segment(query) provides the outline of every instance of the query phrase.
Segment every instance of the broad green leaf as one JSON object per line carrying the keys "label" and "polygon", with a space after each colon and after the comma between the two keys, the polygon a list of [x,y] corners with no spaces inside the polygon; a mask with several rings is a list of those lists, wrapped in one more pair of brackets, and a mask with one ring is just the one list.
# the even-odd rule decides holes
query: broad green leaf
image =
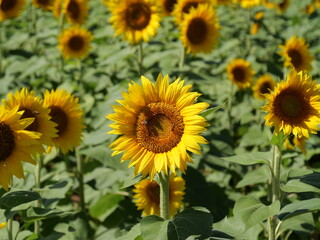
{"label": "broad green leaf", "polygon": [[8,210],[12,210],[11,209],[20,205],[41,199],[40,195],[36,192],[26,191],[16,191],[14,192],[9,192],[3,195],[0,199],[0,208]]}
{"label": "broad green leaf", "polygon": [[142,174],[140,174],[136,176],[135,175],[133,172],[124,182],[120,188],[120,189],[124,189],[129,187],[137,183],[138,182],[143,178]]}
{"label": "broad green leaf", "polygon": [[201,116],[204,117],[208,116],[210,114],[215,112],[223,107],[223,105],[221,105],[216,107],[210,108],[209,108],[205,110],[200,113]]}
{"label": "broad green leaf", "polygon": [[95,218],[97,218],[101,221],[104,221],[118,206],[118,204],[124,197],[120,195],[107,193],[107,194],[101,197],[89,210],[91,216]]}
{"label": "broad green leaf", "polygon": [[289,230],[291,230],[299,232],[303,232],[310,235],[309,236],[309,238],[307,238],[307,235],[305,239],[311,239],[310,236],[312,229],[314,229],[314,218],[312,214],[313,213],[308,212],[303,214],[299,215],[294,216],[296,217],[289,218],[282,222],[281,223],[278,234],[280,234]]}
{"label": "broad green leaf", "polygon": [[271,152],[255,152],[253,153],[249,153],[241,154],[229,157],[223,157],[222,159],[226,160],[227,161],[236,163],[244,165],[251,165],[261,163],[266,164],[270,167]]}
{"label": "broad green leaf", "polygon": [[278,201],[275,202],[268,206],[267,206],[263,204],[257,199],[249,196],[246,196],[241,198],[235,203],[234,210],[233,208],[234,215],[239,217],[244,221],[248,228],[261,223],[269,217],[277,214],[280,210],[280,202]]}
{"label": "broad green leaf", "polygon": [[294,178],[288,181],[285,185],[281,186],[281,189],[286,192],[320,192],[320,173],[318,172],[314,172],[312,173]]}
{"label": "broad green leaf", "polygon": [[118,240],[138,240],[140,236],[141,240],[142,239],[141,234],[141,229],[140,231],[141,227],[139,222],[138,224],[137,224],[131,228],[131,229],[128,233],[123,236],[119,238],[116,239]]}
{"label": "broad green leaf", "polygon": [[314,199],[304,200],[302,200],[289,204],[282,208],[278,215],[278,218],[283,221],[289,218],[293,217],[297,215],[303,214],[307,212],[318,210],[320,209],[320,199],[316,198],[312,198]]}
{"label": "broad green leaf", "polygon": [[237,218],[233,216],[234,217],[226,217],[220,221],[216,223],[213,224],[213,235],[216,236],[223,237],[226,239],[234,239],[231,237],[236,237],[240,239],[245,239],[244,235],[245,237],[246,228],[243,221],[239,218]]}
{"label": "broad green leaf", "polygon": [[54,209],[31,207],[33,208],[29,208],[26,213],[26,217],[24,217],[22,218],[26,221],[32,221],[46,219],[54,217],[64,217],[66,216],[75,214],[75,212],[58,210],[59,209]]}
{"label": "broad green leaf", "polygon": [[273,145],[275,145],[281,148],[286,137],[283,132],[284,131],[280,131],[278,135],[275,134],[274,133],[270,142]]}
{"label": "broad green leaf", "polygon": [[141,234],[144,240],[164,240],[168,239],[167,237],[168,225],[169,221],[155,215],[151,215],[146,217],[141,220]]}
{"label": "broad green leaf", "polygon": [[260,183],[265,183],[270,179],[271,175],[270,169],[265,165],[261,165],[263,166],[259,166],[259,168],[248,171],[241,180],[237,183],[236,188],[240,188],[245,186]]}

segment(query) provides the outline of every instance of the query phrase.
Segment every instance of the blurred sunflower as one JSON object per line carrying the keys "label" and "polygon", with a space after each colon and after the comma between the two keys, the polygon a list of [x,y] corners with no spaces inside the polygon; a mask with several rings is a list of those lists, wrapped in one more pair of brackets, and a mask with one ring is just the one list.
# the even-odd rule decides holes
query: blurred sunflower
{"label": "blurred sunflower", "polygon": [[169,16],[173,12],[174,8],[177,3],[177,0],[161,0],[160,3],[161,1],[160,5],[161,3],[161,8],[163,11],[165,15]]}
{"label": "blurred sunflower", "polygon": [[7,224],[7,222],[4,222],[0,223],[0,229],[4,228]]}
{"label": "blurred sunflower", "polygon": [[273,90],[276,84],[276,82],[270,75],[266,74],[259,77],[256,82],[252,88],[254,97],[258,98],[259,99],[264,100],[265,98],[264,94],[268,93]]}
{"label": "blurred sunflower", "polygon": [[53,10],[53,15],[58,18],[60,17],[62,11],[63,1],[65,0],[55,0],[53,5],[52,12]]}
{"label": "blurred sunflower", "polygon": [[65,0],[65,1],[62,8],[63,13],[65,14],[69,22],[77,24],[81,24],[85,23],[88,13],[88,7],[87,0]]}
{"label": "blurred sunflower", "polygon": [[216,0],[216,4],[221,5],[227,5],[231,4],[232,0]]}
{"label": "blurred sunflower", "polygon": [[34,5],[39,8],[42,8],[44,10],[51,10],[53,8],[54,2],[56,0],[32,0]]}
{"label": "blurred sunflower", "polygon": [[265,6],[269,8],[273,8],[277,10],[278,12],[282,13],[289,7],[290,1],[290,0],[275,1],[275,0],[271,1],[273,0],[264,0],[263,2]]}
{"label": "blurred sunflower", "polygon": [[155,85],[146,78],[141,76],[142,86],[135,83],[129,84],[128,93],[123,93],[124,100],[117,100],[121,105],[113,106],[115,113],[107,115],[107,118],[116,122],[110,125],[114,130],[109,133],[122,135],[109,146],[114,150],[113,155],[117,155],[124,151],[121,161],[131,160],[129,167],[135,166],[135,174],[142,173],[144,177],[149,173],[152,180],[157,172],[163,171],[167,174],[168,166],[174,174],[177,168],[184,172],[187,166],[186,162],[192,162],[187,150],[197,154],[201,154],[199,143],[207,143],[207,141],[199,134],[207,129],[205,127],[209,125],[204,118],[198,115],[210,105],[206,103],[194,103],[200,94],[196,92],[190,92],[191,85],[183,86],[184,82],[178,79],[169,85],[169,76],[163,77],[160,73]]}
{"label": "blurred sunflower", "polygon": [[78,98],[76,98],[70,93],[68,93],[64,90],[51,90],[51,93],[47,90],[44,95],[44,106],[50,109],[51,120],[57,124],[56,130],[58,130],[57,134],[58,136],[52,139],[53,143],[56,148],[61,148],[62,152],[66,153],[74,147],[80,145],[82,135],[82,131],[85,127],[83,124],[83,113],[78,103]]}
{"label": "blurred sunflower", "polygon": [[207,4],[211,7],[213,8],[214,1],[212,0],[178,0],[173,12],[172,13],[173,16],[175,16],[175,21],[177,25],[180,25],[182,22],[184,18],[184,15],[189,13],[192,7],[193,8],[197,8],[199,4]]}
{"label": "blurred sunflower", "polygon": [[312,68],[311,63],[313,59],[308,49],[308,46],[303,38],[298,38],[294,36],[287,41],[285,45],[279,45],[282,50],[282,51],[278,53],[285,58],[285,63],[283,64],[287,67],[294,67],[296,71],[307,70],[305,71],[310,71]]}
{"label": "blurred sunflower", "polygon": [[234,59],[228,64],[227,68],[227,72],[229,79],[241,89],[248,87],[251,85],[252,80],[254,73],[249,62],[243,59]]}
{"label": "blurred sunflower", "polygon": [[253,35],[257,34],[258,31],[260,27],[260,25],[264,16],[264,12],[262,11],[258,11],[255,15],[253,19],[253,23],[250,30],[250,34]]}
{"label": "blurred sunflower", "polygon": [[59,48],[62,54],[65,59],[76,58],[81,59],[87,56],[90,49],[90,42],[92,41],[93,37],[90,31],[87,30],[83,28],[75,27],[70,27],[62,32],[62,33],[59,37],[59,44],[58,48]]}
{"label": "blurred sunflower", "polygon": [[261,0],[236,0],[234,1],[241,5],[242,8],[251,8],[257,6],[261,4]]}
{"label": "blurred sunflower", "polygon": [[0,21],[2,21],[6,19],[13,18],[19,16],[20,12],[23,8],[26,2],[24,1],[26,0],[0,0]]}
{"label": "blurred sunflower", "polygon": [[312,81],[311,76],[309,76],[305,73],[301,72],[297,73],[294,69],[288,75],[286,81],[281,81],[270,94],[265,94],[265,96],[268,101],[266,105],[262,109],[269,113],[265,117],[266,121],[266,125],[275,127],[275,132],[278,133],[282,130],[286,136],[292,133],[296,136],[301,137],[303,136],[307,138],[309,137],[309,133],[315,133],[319,129],[318,124],[320,124],[320,93],[319,89],[320,85],[317,85],[316,81]]}
{"label": "blurred sunflower", "polygon": [[123,39],[128,41],[132,44],[136,44],[142,41],[148,42],[150,37],[155,36],[157,30],[160,26],[159,6],[151,0],[122,0],[116,8],[111,8],[112,15],[110,21],[114,27],[116,36],[123,35]]}
{"label": "blurred sunflower", "polygon": [[25,130],[33,122],[34,118],[28,118],[20,119],[23,114],[23,111],[18,111],[19,107],[17,106],[10,110],[5,109],[5,108],[2,104],[0,107],[0,185],[6,190],[8,190],[8,187],[11,183],[11,176],[13,175],[19,178],[24,178],[23,167],[21,161],[30,162],[28,163],[36,164],[36,162],[32,159],[31,154],[33,154],[38,150],[39,142],[35,139],[40,139],[41,133]]}
{"label": "blurred sunflower", "polygon": [[199,7],[191,9],[189,14],[186,14],[184,19],[181,25],[181,40],[183,44],[187,49],[187,52],[197,53],[201,52],[208,53],[212,50],[217,41],[218,35],[219,35],[218,31],[220,28],[214,9],[209,6],[210,5],[202,4]]}
{"label": "blurred sunflower", "polygon": [[[150,181],[149,179],[145,179],[134,185],[133,191],[135,194],[133,197],[135,203],[139,210],[143,210],[142,214],[143,216],[156,215],[160,215],[160,187],[156,181]],[[171,173],[169,183],[169,206],[170,216],[174,216],[183,206],[183,202],[182,202],[184,194],[185,186],[185,180],[181,177],[176,177]]]}
{"label": "blurred sunflower", "polygon": [[[29,118],[34,118],[34,120],[29,126],[24,129],[26,130],[33,131],[41,133],[41,136],[38,141],[42,144],[44,144],[48,146],[52,145],[52,138],[57,136],[56,134],[57,130],[55,129],[56,125],[54,122],[50,121],[49,110],[43,106],[43,102],[40,98],[35,96],[33,91],[29,92],[25,87],[20,92],[16,91],[14,94],[10,93],[7,95],[8,100],[3,100],[3,103],[6,108],[10,110],[18,106],[20,111],[24,111],[20,119]],[[41,155],[43,153],[43,149],[40,145],[38,151]]]}
{"label": "blurred sunflower", "polygon": [[307,153],[305,146],[307,138],[303,136],[299,137],[298,136],[294,136],[290,135],[290,137],[286,138],[283,144],[284,144],[285,149],[295,149],[293,148],[298,147],[305,156]]}

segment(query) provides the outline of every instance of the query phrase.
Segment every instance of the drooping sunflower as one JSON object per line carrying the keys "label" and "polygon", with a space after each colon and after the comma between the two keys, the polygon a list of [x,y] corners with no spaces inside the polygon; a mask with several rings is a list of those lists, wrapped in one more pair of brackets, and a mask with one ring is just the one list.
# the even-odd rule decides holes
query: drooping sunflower
{"label": "drooping sunflower", "polygon": [[33,0],[33,3],[36,7],[41,8],[44,10],[51,10],[53,8],[54,2],[56,0]]}
{"label": "drooping sunflower", "polygon": [[270,75],[266,74],[259,77],[252,88],[254,97],[258,98],[259,99],[264,100],[265,98],[264,94],[269,93],[273,90],[276,84],[276,82]]}
{"label": "drooping sunflower", "polygon": [[[160,215],[160,187],[157,182],[153,180],[151,181],[148,179],[144,179],[133,186],[135,187],[133,191],[135,194],[133,197],[134,201],[139,210],[143,210],[142,214],[143,216],[156,215]],[[170,216],[173,216],[182,208],[183,204],[182,200],[185,193],[185,182],[183,178],[179,176],[175,177],[172,173],[169,179],[169,208]]]}
{"label": "drooping sunflower", "polygon": [[160,2],[162,11],[165,15],[169,16],[173,12],[174,8],[177,3],[177,0],[161,0]]}
{"label": "drooping sunflower", "polygon": [[109,146],[114,150],[113,156],[124,152],[121,161],[131,160],[129,166],[135,166],[135,174],[142,173],[145,177],[148,173],[152,179],[157,172],[163,171],[167,174],[168,166],[174,174],[177,168],[184,172],[186,168],[186,162],[192,162],[187,150],[197,154],[201,154],[199,143],[208,143],[200,134],[209,126],[204,117],[197,115],[210,105],[206,103],[194,103],[200,94],[196,92],[190,92],[191,85],[183,86],[184,82],[179,79],[170,84],[168,75],[164,77],[160,74],[157,79],[156,84],[151,83],[148,79],[142,76],[142,86],[136,83],[129,84],[128,93],[123,93],[124,100],[119,100],[120,105],[113,106],[115,113],[107,115],[107,118],[116,122],[110,125],[114,130],[109,133],[122,135]]}
{"label": "drooping sunflower", "polygon": [[227,72],[229,79],[241,89],[243,89],[250,86],[253,78],[254,72],[251,67],[250,62],[247,61],[243,59],[234,59],[228,64],[227,68]]}
{"label": "drooping sunflower", "polygon": [[183,44],[187,49],[187,52],[197,53],[202,52],[207,53],[211,51],[216,43],[219,34],[218,31],[220,27],[217,17],[213,8],[206,4],[201,4],[196,8],[191,8],[189,14],[186,14],[184,19],[181,25],[181,40]]}
{"label": "drooping sunflower", "polygon": [[52,139],[53,143],[56,148],[61,148],[62,152],[65,153],[72,149],[80,144],[82,136],[82,131],[85,127],[83,124],[83,112],[80,108],[78,101],[79,99],[74,97],[71,93],[67,93],[64,89],[58,89],[56,90],[46,91],[44,95],[44,106],[50,109],[51,120],[57,124],[57,137]]}
{"label": "drooping sunflower", "polygon": [[297,38],[296,36],[292,36],[288,41],[287,40],[285,45],[280,45],[280,48],[283,50],[278,53],[285,58],[285,61],[284,66],[289,67],[294,67],[296,71],[300,71],[304,70],[309,71],[312,69],[311,63],[313,60],[313,58],[310,53],[308,49],[308,46],[303,38]]}
{"label": "drooping sunflower", "polygon": [[40,139],[41,133],[25,130],[33,122],[34,118],[28,118],[20,119],[23,114],[23,111],[18,111],[19,107],[17,106],[10,110],[5,109],[5,108],[2,104],[0,107],[0,184],[6,191],[11,183],[11,176],[13,175],[19,178],[24,178],[23,167],[21,161],[30,162],[28,163],[36,164],[36,162],[32,159],[31,155],[36,154],[39,144],[39,142],[35,139]]}
{"label": "drooping sunflower", "polygon": [[62,54],[65,59],[76,58],[81,59],[85,57],[86,57],[89,52],[90,48],[90,42],[92,41],[93,37],[90,31],[87,30],[83,28],[73,26],[63,31],[61,35],[59,37],[59,44],[58,48],[59,48]]}
{"label": "drooping sunflower", "polygon": [[[56,133],[57,132],[56,128],[56,124],[50,120],[49,109],[43,106],[43,102],[40,97],[35,97],[34,93],[33,91],[29,92],[25,87],[20,92],[16,91],[14,94],[10,93],[7,95],[8,100],[3,100],[3,103],[6,108],[10,110],[18,106],[20,111],[24,111],[20,119],[26,118],[30,118],[30,117],[34,118],[33,123],[28,126],[25,130],[33,131],[41,133],[41,136],[38,141],[42,144],[44,144],[48,146],[52,145],[52,138],[57,136]],[[37,151],[41,154],[43,153],[43,148],[41,148]]]}
{"label": "drooping sunflower", "polygon": [[6,19],[13,18],[19,16],[20,12],[23,8],[25,5],[25,0],[0,0],[0,21],[2,21]]}
{"label": "drooping sunflower", "polygon": [[286,135],[292,134],[299,137],[303,136],[307,138],[309,137],[309,133],[315,133],[319,129],[318,124],[320,124],[320,91],[319,89],[320,85],[317,85],[316,81],[312,81],[311,77],[301,71],[298,73],[293,69],[288,75],[286,81],[280,81],[274,89],[274,91],[269,94],[265,94],[265,96],[268,101],[266,105],[262,109],[269,113],[265,117],[267,126],[274,126],[276,134],[282,131]]}
{"label": "drooping sunflower", "polygon": [[196,8],[200,5],[198,4],[207,4],[211,7],[213,7],[213,0],[178,0],[173,12],[172,13],[173,16],[175,16],[175,21],[177,25],[180,25],[182,22],[184,18],[184,15],[189,13],[191,9],[192,8]]}
{"label": "drooping sunflower", "polygon": [[128,40],[132,44],[136,44],[142,41],[148,42],[151,37],[155,36],[157,30],[160,26],[159,6],[151,0],[124,0],[120,2],[116,8],[111,8],[112,15],[109,22],[114,26],[116,36],[122,35],[124,40]]}
{"label": "drooping sunflower", "polygon": [[70,21],[71,23],[80,24],[84,24],[86,20],[88,13],[88,5],[87,0],[65,0],[63,5],[62,7],[62,11],[66,16],[69,22]]}
{"label": "drooping sunflower", "polygon": [[234,1],[241,5],[242,8],[251,8],[257,6],[261,4],[261,0],[236,0]]}

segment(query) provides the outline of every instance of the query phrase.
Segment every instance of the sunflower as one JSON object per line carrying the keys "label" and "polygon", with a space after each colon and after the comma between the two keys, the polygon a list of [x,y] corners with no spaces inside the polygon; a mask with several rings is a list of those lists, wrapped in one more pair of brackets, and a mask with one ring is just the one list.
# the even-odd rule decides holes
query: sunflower
{"label": "sunflower", "polygon": [[243,59],[234,59],[228,64],[227,69],[227,73],[230,80],[234,83],[241,89],[245,88],[250,86],[254,73],[249,62]]}
{"label": "sunflower", "polygon": [[87,0],[65,0],[65,1],[62,7],[62,11],[67,17],[68,21],[69,21],[72,23],[78,24],[82,24],[85,23],[88,13],[88,7]]}
{"label": "sunflower", "polygon": [[298,147],[305,156],[307,154],[305,146],[307,138],[303,136],[299,137],[298,136],[294,136],[290,135],[290,137],[285,139],[284,143],[283,144],[286,149],[291,149],[291,150],[295,148],[296,147]]}
{"label": "sunflower", "polygon": [[2,104],[0,107],[0,185],[6,190],[8,190],[8,187],[11,183],[11,176],[13,175],[19,178],[24,178],[23,167],[21,161],[30,162],[28,163],[36,164],[36,162],[32,159],[31,155],[36,154],[39,144],[39,142],[35,139],[40,139],[41,133],[25,130],[33,122],[34,118],[29,118],[19,119],[23,116],[23,111],[18,111],[19,107],[17,106],[10,110],[7,110]]}
{"label": "sunflower", "polygon": [[55,0],[52,8],[53,14],[55,17],[59,18],[60,16],[61,15],[63,2],[65,0]]}
{"label": "sunflower", "polygon": [[54,1],[56,0],[33,0],[33,3],[36,7],[41,8],[44,10],[51,10],[54,4]]}
{"label": "sunflower", "polygon": [[177,25],[180,25],[182,22],[184,18],[184,15],[189,13],[192,7],[193,8],[197,8],[199,4],[209,4],[211,8],[212,6],[213,8],[213,0],[178,0],[177,4],[176,4],[173,12],[172,13],[173,16],[175,16],[175,21]]}
{"label": "sunflower", "polygon": [[312,68],[311,63],[313,59],[308,49],[308,46],[303,38],[298,38],[294,35],[292,38],[287,41],[285,45],[279,45],[282,50],[282,51],[278,53],[285,58],[285,63],[283,64],[287,67],[294,67],[296,71],[307,70],[305,71],[310,71]]}
{"label": "sunflower", "polygon": [[47,90],[44,95],[44,106],[50,109],[49,115],[51,116],[53,122],[57,123],[57,134],[58,136],[52,139],[54,146],[61,149],[63,153],[66,153],[74,147],[80,145],[82,135],[82,131],[85,127],[83,124],[83,113],[78,103],[78,98],[76,98],[70,93],[68,93],[64,90],[51,90],[51,92]]}
{"label": "sunflower", "polygon": [[241,7],[246,8],[251,8],[257,6],[261,4],[261,0],[236,0],[237,3],[241,5]]}
{"label": "sunflower", "polygon": [[254,97],[255,97],[259,99],[264,100],[265,98],[264,94],[268,93],[273,90],[276,84],[275,80],[269,75],[267,74],[260,76],[253,87],[252,86]]}
{"label": "sunflower", "polygon": [[[20,119],[26,118],[30,118],[30,117],[34,118],[33,123],[28,126],[25,130],[33,131],[41,133],[41,138],[40,136],[39,142],[48,146],[52,145],[52,138],[57,136],[56,134],[57,130],[55,129],[56,125],[54,122],[50,121],[49,110],[43,106],[43,102],[40,98],[35,96],[33,91],[29,92],[25,87],[20,92],[16,91],[14,94],[10,93],[8,95],[8,100],[3,100],[3,103],[8,110],[12,109],[18,106],[20,111],[24,111]],[[39,149],[39,153],[41,154],[43,153]]]}
{"label": "sunflower", "polygon": [[163,11],[165,15],[169,16],[173,12],[174,8],[177,3],[177,0],[161,0],[160,3],[161,1],[160,5],[161,3],[161,8]]}
{"label": "sunflower", "polygon": [[26,3],[25,0],[0,0],[0,22],[6,19],[13,18],[19,16],[20,12]]}
{"label": "sunflower", "polygon": [[[160,215],[160,187],[157,182],[153,180],[151,181],[148,179],[144,179],[133,186],[135,187],[133,191],[135,194],[133,197],[138,210],[143,210],[142,214],[145,216],[152,215]],[[173,216],[182,208],[183,204],[182,202],[184,194],[185,186],[185,180],[181,177],[176,177],[171,173],[169,183],[169,206],[170,216]]]}
{"label": "sunflower", "polygon": [[288,75],[286,81],[281,81],[270,94],[265,94],[265,96],[268,101],[266,105],[262,108],[269,113],[265,117],[266,121],[266,125],[275,127],[275,133],[279,133],[283,129],[284,134],[288,135],[292,133],[296,136],[301,137],[303,136],[307,138],[309,137],[309,133],[315,133],[318,129],[318,124],[320,124],[320,93],[319,89],[320,85],[317,85],[316,81],[312,81],[311,77],[301,71],[298,73],[293,69]]}
{"label": "sunflower", "polygon": [[220,28],[214,9],[209,6],[210,5],[202,4],[196,8],[192,8],[189,14],[186,14],[184,19],[181,25],[181,40],[186,48],[188,53],[192,52],[195,53],[203,52],[206,53],[210,52],[217,41],[218,35],[219,35],[218,31]]}
{"label": "sunflower", "polygon": [[160,20],[159,9],[158,5],[154,4],[152,0],[122,0],[116,8],[111,8],[112,15],[110,21],[114,27],[116,36],[123,35],[123,39],[128,41],[132,44],[136,44],[142,41],[148,42],[150,37],[154,37],[156,33],[156,29],[160,27]]}
{"label": "sunflower", "polygon": [[62,53],[63,57],[67,59],[74,58],[82,59],[83,58],[87,55],[90,49],[90,42],[92,41],[93,37],[90,31],[87,30],[83,28],[75,27],[73,26],[63,31],[61,35],[59,37],[59,45],[58,47]]}
{"label": "sunflower", "polygon": [[109,133],[122,135],[109,146],[114,150],[113,156],[123,152],[122,161],[131,160],[129,167],[134,166],[136,174],[141,172],[145,177],[149,173],[152,180],[157,172],[163,171],[167,174],[168,166],[174,174],[177,168],[183,172],[185,171],[187,162],[192,162],[187,150],[197,154],[201,154],[199,143],[208,143],[200,134],[209,125],[203,117],[198,115],[210,105],[206,103],[194,103],[200,94],[196,92],[190,92],[191,85],[183,86],[184,82],[178,79],[170,85],[168,76],[163,77],[160,73],[155,84],[151,83],[148,79],[142,76],[142,86],[135,83],[129,84],[128,93],[123,93],[124,100],[117,101],[123,106],[113,106],[115,113],[108,115],[107,118],[116,122],[110,125],[114,130]]}

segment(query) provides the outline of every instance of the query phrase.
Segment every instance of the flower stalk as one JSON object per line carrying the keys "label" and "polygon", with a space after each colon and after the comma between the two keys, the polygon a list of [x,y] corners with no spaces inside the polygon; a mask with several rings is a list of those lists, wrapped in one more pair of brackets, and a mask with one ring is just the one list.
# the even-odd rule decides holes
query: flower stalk
{"label": "flower stalk", "polygon": [[159,175],[160,191],[160,216],[165,219],[168,220],[170,216],[169,213],[169,174],[164,174],[166,173],[162,172],[157,175]]}
{"label": "flower stalk", "polygon": [[83,171],[84,159],[79,152],[79,146],[76,151],[77,167],[77,176],[79,183],[79,189],[80,203],[80,207],[81,211],[85,211],[85,202],[84,185],[84,176]]}
{"label": "flower stalk", "polygon": [[[41,188],[41,171],[43,159],[41,156],[37,162],[37,163],[35,171],[35,186],[38,193]],[[36,220],[34,223],[34,231],[39,237],[40,233],[40,220]],[[36,202],[36,207],[41,208],[41,199],[38,199]]]}

